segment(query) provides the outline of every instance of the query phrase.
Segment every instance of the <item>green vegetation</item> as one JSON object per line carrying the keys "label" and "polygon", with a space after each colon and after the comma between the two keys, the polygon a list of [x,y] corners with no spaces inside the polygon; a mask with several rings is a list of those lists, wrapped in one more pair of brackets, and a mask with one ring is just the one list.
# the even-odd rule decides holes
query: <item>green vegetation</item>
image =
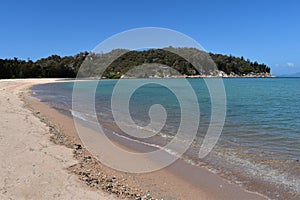
{"label": "green vegetation", "polygon": [[252,72],[257,73],[270,73],[270,68],[264,64],[258,64],[258,62],[252,62],[248,59],[246,60],[242,57],[237,57],[218,54],[214,54],[210,53],[211,58],[213,59],[217,66],[219,70],[223,71],[228,74],[232,72],[238,75],[247,74]]}
{"label": "green vegetation", "polygon": [[61,57],[57,55],[53,55],[46,58],[43,58],[34,62],[30,60],[24,61],[25,60],[20,60],[16,58],[12,59],[0,59],[0,79],[19,78],[71,78],[75,77],[80,66],[83,61],[88,54],[86,51],[85,53],[81,53],[74,56],[69,56]]}
{"label": "green vegetation", "polygon": [[[214,69],[212,60],[218,69],[223,71],[227,74],[233,73],[240,75],[251,73],[270,73],[270,68],[263,64],[259,64],[243,58],[218,54],[209,53],[209,55],[203,52],[194,49],[176,48],[169,47],[165,49],[154,49],[142,51],[130,51],[122,49],[117,49],[105,54],[89,54],[86,52],[80,53],[74,56],[69,56],[61,57],[57,55],[53,55],[46,58],[43,58],[34,62],[30,60],[24,61],[16,58],[12,59],[0,59],[0,79],[11,78],[75,78],[82,63],[86,66],[85,71],[81,71],[81,76],[97,76],[102,75],[107,78],[118,78],[132,68],[147,63],[157,63],[163,65],[169,66],[176,70],[181,74],[189,75],[210,74]],[[110,63],[109,57],[121,55],[119,58]],[[99,66],[104,66],[109,64],[109,67],[103,72]],[[202,68],[196,71],[192,64],[196,64]],[[187,62],[184,58],[188,58],[192,63]],[[184,57],[177,56],[178,53]]]}

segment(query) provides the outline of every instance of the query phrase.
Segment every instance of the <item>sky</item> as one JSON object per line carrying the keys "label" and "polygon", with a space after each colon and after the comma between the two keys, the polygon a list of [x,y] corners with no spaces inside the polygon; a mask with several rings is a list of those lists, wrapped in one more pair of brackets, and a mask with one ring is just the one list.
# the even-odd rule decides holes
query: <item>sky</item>
{"label": "sky", "polygon": [[179,31],[193,38],[209,52],[238,56],[242,56],[251,60],[266,64],[271,67],[273,74],[289,74],[300,72],[300,1],[294,0],[279,1],[273,0],[218,0],[184,0],[179,1],[173,0],[111,0],[107,1],[95,0],[25,0],[1,1],[0,6],[1,10],[0,15],[1,22],[0,35],[0,58],[9,58],[30,59],[35,60],[55,54],[63,56],[72,55],[84,51],[91,51],[101,42],[115,34],[134,28],[147,27],[161,27]]}

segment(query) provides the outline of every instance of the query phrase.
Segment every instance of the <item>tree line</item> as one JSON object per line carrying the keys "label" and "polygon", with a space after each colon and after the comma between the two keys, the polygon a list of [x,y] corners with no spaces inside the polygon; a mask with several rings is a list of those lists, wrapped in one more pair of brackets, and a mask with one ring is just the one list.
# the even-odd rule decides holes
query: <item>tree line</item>
{"label": "tree line", "polygon": [[0,59],[0,79],[21,78],[72,78],[76,76],[76,73],[84,59],[88,55],[87,51],[83,53],[80,53],[74,56],[69,56],[61,57],[57,55],[52,55],[46,58],[40,59],[34,62],[31,60],[21,60],[17,58],[9,59]]}
{"label": "tree line", "polygon": [[[89,75],[92,76],[98,74],[102,75],[108,78],[118,78],[125,73],[131,68],[146,63],[156,63],[169,66],[173,68],[182,74],[191,75],[206,74],[210,72],[209,65],[211,65],[210,58],[215,64],[217,69],[223,71],[227,74],[234,73],[238,75],[247,74],[251,72],[256,73],[270,73],[270,68],[264,64],[260,64],[256,62],[251,62],[248,58],[247,60],[242,57],[238,57],[209,53],[210,54],[194,51],[194,49],[186,49],[174,48],[170,49],[153,49],[141,51],[115,50],[105,54],[99,54],[84,52],[77,54],[74,56],[66,56],[62,57],[57,55],[52,55],[46,58],[43,58],[36,61],[28,60],[21,60],[17,58],[9,59],[0,59],[0,79],[21,78],[75,78],[82,64],[88,65],[90,64],[96,66],[105,63],[113,54],[116,55],[120,54],[121,56],[114,60],[104,72],[98,70],[97,67],[93,70],[89,71]],[[181,57],[176,53],[181,51],[186,53],[179,54],[189,56],[191,63],[187,61],[185,56]],[[195,69],[192,63],[196,63],[198,62],[201,67],[200,71]],[[203,55],[210,55],[209,59],[206,57]]]}

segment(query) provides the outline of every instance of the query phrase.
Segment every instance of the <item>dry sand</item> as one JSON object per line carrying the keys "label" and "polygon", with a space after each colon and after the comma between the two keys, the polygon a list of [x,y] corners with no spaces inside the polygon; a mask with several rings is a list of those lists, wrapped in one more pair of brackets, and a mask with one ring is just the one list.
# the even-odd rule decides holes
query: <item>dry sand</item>
{"label": "dry sand", "polygon": [[[167,168],[155,172],[143,174],[132,174],[119,172],[109,168],[100,163],[93,158],[89,158],[89,153],[85,150],[75,151],[76,160],[74,159],[73,150],[62,145],[57,145],[50,141],[49,130],[48,126],[44,123],[29,110],[24,107],[24,103],[20,99],[19,94],[25,92],[27,87],[34,84],[46,83],[56,81],[52,79],[46,79],[30,80],[0,81],[0,139],[1,167],[0,172],[1,178],[0,187],[1,199],[12,197],[14,199],[73,199],[115,199],[120,187],[126,186],[127,198],[136,199],[136,194],[149,194],[153,197],[161,199],[222,199],[226,200],[253,199],[266,199],[256,194],[247,192],[240,187],[229,183],[218,176],[206,170],[188,165],[180,159]],[[62,114],[43,103],[27,96],[26,101],[36,110],[40,112],[40,117],[46,117],[47,121],[55,124],[60,133],[66,135],[69,141],[60,144],[81,144],[77,137],[72,119]],[[110,197],[100,189],[116,194]],[[108,182],[112,176],[114,181]],[[113,185],[109,189],[106,185]],[[78,182],[78,176],[82,183]],[[92,190],[85,185],[91,186]]]}
{"label": "dry sand", "polygon": [[0,160],[1,164],[0,171],[0,199],[104,199],[111,200],[115,198],[108,194],[105,194],[101,191],[96,191],[82,184],[74,174],[69,173],[65,168],[78,162],[73,157],[72,150],[63,146],[52,143],[49,139],[49,128],[36,117],[28,109],[24,108],[24,104],[19,97],[20,92],[29,85],[54,81],[54,79],[40,80],[34,80],[18,80],[12,81],[0,80]]}

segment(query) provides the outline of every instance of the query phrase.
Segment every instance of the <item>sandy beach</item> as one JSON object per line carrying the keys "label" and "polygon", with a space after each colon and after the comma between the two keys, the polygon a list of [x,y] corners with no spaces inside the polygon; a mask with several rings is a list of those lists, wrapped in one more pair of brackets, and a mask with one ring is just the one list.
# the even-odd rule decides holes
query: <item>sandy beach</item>
{"label": "sandy beach", "polygon": [[33,115],[31,111],[25,108],[19,96],[21,91],[33,84],[49,82],[55,81],[52,79],[46,80],[22,80],[12,81],[0,80],[0,87],[0,158],[1,162],[0,173],[0,199],[104,199],[111,200],[115,198],[108,194],[104,194],[101,190],[93,190],[78,181],[76,175],[69,173],[66,168],[79,162],[73,156],[72,149],[66,147],[61,145],[57,145],[50,141],[49,127],[39,119]]}
{"label": "sandy beach", "polygon": [[[20,80],[0,81],[0,100],[1,104],[0,111],[0,138],[1,166],[0,170],[1,178],[0,194],[1,199],[121,199],[222,199],[266,199],[255,193],[248,192],[239,186],[229,183],[217,175],[210,172],[205,169],[193,167],[180,160],[177,161],[169,167],[155,172],[143,174],[132,174],[119,172],[105,166],[95,159],[84,147],[76,134],[72,118],[62,114],[36,99],[30,97],[28,88],[35,84],[55,82],[55,79],[30,79]],[[86,128],[87,133],[93,131]]]}

